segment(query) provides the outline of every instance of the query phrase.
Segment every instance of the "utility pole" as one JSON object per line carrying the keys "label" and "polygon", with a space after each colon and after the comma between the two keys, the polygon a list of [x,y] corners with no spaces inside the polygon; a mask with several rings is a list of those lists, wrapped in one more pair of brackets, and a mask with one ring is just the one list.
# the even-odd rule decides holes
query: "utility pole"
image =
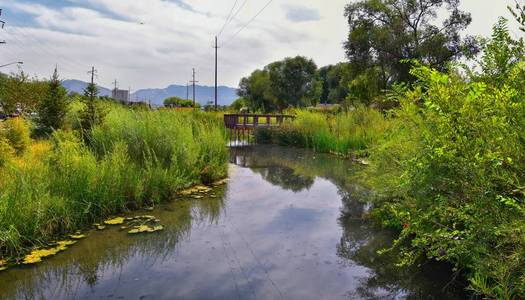
{"label": "utility pole", "polygon": [[219,110],[218,109],[218,85],[217,87],[218,79],[218,39],[216,35],[215,37],[215,79],[215,111]]}
{"label": "utility pole", "polygon": [[115,100],[117,97],[117,90],[118,82],[116,78],[113,83],[114,85],[114,90],[112,92],[112,96]]}
{"label": "utility pole", "polygon": [[[88,74],[91,74],[91,84],[93,87],[94,83],[94,76],[96,75],[96,71],[94,65],[89,73],[88,71]],[[93,102],[94,100],[95,94],[92,92],[90,92],[90,101]]]}
{"label": "utility pole", "polygon": [[189,100],[189,82],[187,82],[186,85],[186,89],[187,91],[186,96],[186,100]]}
{"label": "utility pole", "polygon": [[91,74],[91,83],[93,86],[94,82],[94,77],[96,72],[94,66],[93,66],[91,71],[87,73],[90,74]]}
{"label": "utility pole", "polygon": [[195,111],[196,108],[195,86],[195,83],[199,82],[195,80],[195,68],[191,69],[193,70],[193,76],[192,74],[193,80],[191,82],[193,86],[193,107]]}

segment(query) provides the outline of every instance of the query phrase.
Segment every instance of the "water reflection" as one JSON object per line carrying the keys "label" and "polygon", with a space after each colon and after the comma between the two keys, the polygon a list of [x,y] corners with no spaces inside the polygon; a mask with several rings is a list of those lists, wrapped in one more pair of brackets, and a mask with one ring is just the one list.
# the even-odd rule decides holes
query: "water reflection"
{"label": "water reflection", "polygon": [[359,201],[367,192],[349,180],[357,169],[350,162],[298,149],[272,147],[232,148],[231,155],[230,182],[214,193],[219,197],[199,200],[178,200],[146,214],[153,214],[159,218],[167,230],[158,234],[131,237],[115,228],[100,232],[95,232],[69,250],[34,267],[20,268],[0,273],[0,299],[206,299],[374,299],[415,298],[454,299],[463,297],[453,290],[441,291],[451,277],[449,273],[436,265],[409,270],[396,270],[392,257],[376,255],[376,251],[392,242],[392,234],[377,229],[363,220],[369,207]]}

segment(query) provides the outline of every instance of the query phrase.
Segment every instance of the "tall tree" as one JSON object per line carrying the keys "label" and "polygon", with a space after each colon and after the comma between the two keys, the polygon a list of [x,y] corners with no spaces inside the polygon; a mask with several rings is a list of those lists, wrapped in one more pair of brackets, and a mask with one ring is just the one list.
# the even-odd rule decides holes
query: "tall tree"
{"label": "tall tree", "polygon": [[95,83],[89,83],[87,87],[85,88],[83,98],[82,98],[85,105],[84,109],[80,113],[81,124],[84,136],[84,138],[88,138],[90,135],[90,130],[95,126],[102,123],[105,114],[104,110],[98,100],[98,95],[99,91]]}
{"label": "tall tree", "polygon": [[23,72],[19,72],[10,76],[2,75],[0,78],[0,104],[1,108],[5,113],[30,112],[34,111],[42,100],[45,95],[47,88],[47,83],[43,81],[40,81],[36,78],[31,78]]}
{"label": "tall tree", "polygon": [[[409,72],[412,66],[406,60],[415,59],[440,70],[446,69],[447,63],[462,56],[466,53],[474,53],[478,51],[475,39],[471,37],[462,38],[460,34],[471,22],[471,15],[459,10],[459,0],[361,0],[354,3],[348,4],[345,9],[345,15],[348,19],[350,30],[348,38],[344,46],[349,59],[363,70],[373,67],[378,67],[380,71],[380,84],[384,89],[393,82],[409,82],[413,79]],[[440,17],[445,17],[442,23],[438,24],[438,12]]]}
{"label": "tall tree", "polygon": [[253,111],[270,112],[276,110],[276,100],[274,95],[272,92],[268,70],[256,70],[248,77],[242,78],[239,85],[238,94],[239,96],[245,99],[250,109]]}
{"label": "tall tree", "polygon": [[296,107],[301,107],[314,104],[318,101],[321,91],[320,83],[316,78],[317,67],[313,60],[300,56],[292,58],[285,58],[284,60],[275,62],[269,65],[265,68],[268,72],[272,90],[277,100],[278,109],[281,110],[289,106]]}
{"label": "tall tree", "polygon": [[48,133],[54,130],[61,128],[63,125],[67,110],[67,92],[61,84],[58,73],[57,68],[55,68],[53,75],[48,84],[47,93],[38,107],[38,117],[37,121],[40,128],[44,133]]}

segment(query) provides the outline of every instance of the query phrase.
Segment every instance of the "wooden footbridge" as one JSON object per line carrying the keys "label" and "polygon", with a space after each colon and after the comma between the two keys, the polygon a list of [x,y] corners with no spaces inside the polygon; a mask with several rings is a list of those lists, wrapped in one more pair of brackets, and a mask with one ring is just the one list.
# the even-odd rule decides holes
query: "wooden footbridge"
{"label": "wooden footbridge", "polygon": [[224,114],[224,124],[226,128],[230,130],[230,145],[232,145],[232,140],[236,143],[240,141],[241,144],[250,143],[250,136],[252,136],[255,129],[260,128],[265,128],[280,127],[286,122],[294,119],[296,117],[292,115],[276,114]]}

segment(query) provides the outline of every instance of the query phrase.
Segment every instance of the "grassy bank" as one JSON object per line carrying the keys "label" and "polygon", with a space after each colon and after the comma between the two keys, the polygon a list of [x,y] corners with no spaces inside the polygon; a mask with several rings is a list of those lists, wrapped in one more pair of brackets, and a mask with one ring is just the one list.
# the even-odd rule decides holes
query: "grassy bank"
{"label": "grassy bank", "polygon": [[378,141],[384,131],[392,126],[392,121],[388,119],[380,112],[374,109],[363,107],[359,107],[350,111],[335,114],[329,113],[312,112],[305,110],[296,110],[292,113],[297,117],[291,122],[287,122],[281,127],[276,129],[260,128],[255,133],[258,142],[265,143],[274,143],[286,146],[292,146],[310,148],[318,152],[329,153],[334,153],[347,156],[350,155],[363,153]]}
{"label": "grassy bank", "polygon": [[134,111],[112,105],[104,123],[93,128],[86,142],[79,135],[79,131],[57,131],[47,140],[30,140],[26,122],[21,119],[11,120],[1,125],[0,146],[3,150],[0,161],[0,257],[18,256],[28,248],[42,244],[59,235],[74,231],[103,218],[123,211],[152,205],[161,201],[171,199],[180,188],[199,183],[207,183],[225,176],[227,171],[227,152],[224,134],[216,119],[190,112],[150,111]]}

